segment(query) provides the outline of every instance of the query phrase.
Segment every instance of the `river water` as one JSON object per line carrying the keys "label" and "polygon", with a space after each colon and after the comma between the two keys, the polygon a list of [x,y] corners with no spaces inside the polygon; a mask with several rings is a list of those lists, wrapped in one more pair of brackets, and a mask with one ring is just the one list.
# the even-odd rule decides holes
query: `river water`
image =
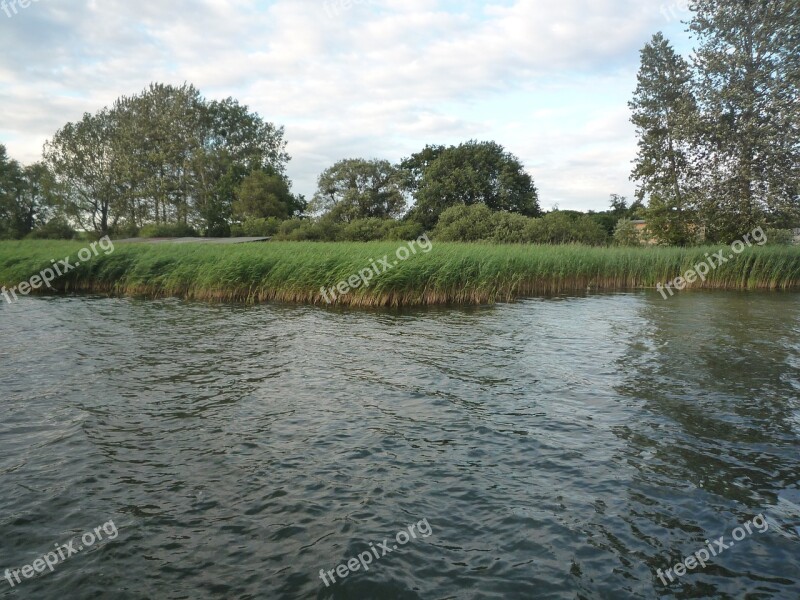
{"label": "river water", "polygon": [[[336,311],[275,305],[253,307],[86,297],[33,298],[0,307],[0,599],[281,598],[401,599],[800,598],[800,294],[691,292],[664,301],[659,294],[644,292],[528,300],[494,307],[397,311]],[[18,570],[59,547],[66,560],[28,578]],[[709,545],[719,554],[679,577],[674,565]],[[335,570],[361,555],[356,572]]]}

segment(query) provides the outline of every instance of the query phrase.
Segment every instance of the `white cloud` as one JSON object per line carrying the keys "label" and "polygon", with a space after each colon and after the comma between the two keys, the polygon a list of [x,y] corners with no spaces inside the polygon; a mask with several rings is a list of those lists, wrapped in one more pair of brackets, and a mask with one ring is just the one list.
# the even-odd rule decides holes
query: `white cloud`
{"label": "white cloud", "polygon": [[0,13],[0,139],[11,155],[27,163],[38,159],[43,141],[67,121],[111,103],[119,95],[137,92],[153,81],[178,84],[188,80],[211,98],[234,96],[275,123],[285,125],[293,161],[289,169],[297,191],[311,196],[319,172],[340,158],[360,156],[398,160],[430,143],[455,143],[469,139],[494,139],[522,158],[539,186],[545,207],[557,203],[563,208],[604,209],[610,192],[631,193],[627,178],[636,147],[625,104],[634,86],[639,49],[657,29],[665,27],[659,0],[530,0],[482,2],[471,0],[352,0],[345,9],[345,0],[283,0],[267,3],[250,0],[174,0],[170,2],[113,0],[42,0],[9,19]]}

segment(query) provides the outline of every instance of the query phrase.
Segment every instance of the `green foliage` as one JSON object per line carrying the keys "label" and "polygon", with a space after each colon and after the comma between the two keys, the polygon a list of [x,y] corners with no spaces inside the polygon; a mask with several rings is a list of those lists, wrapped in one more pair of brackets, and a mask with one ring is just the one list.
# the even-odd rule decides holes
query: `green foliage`
{"label": "green foliage", "polygon": [[282,220],[273,217],[271,218],[253,218],[245,220],[243,223],[231,226],[231,235],[234,237],[270,237],[274,236],[279,232]]}
{"label": "green foliage", "polygon": [[[678,55],[662,34],[658,32],[642,51],[638,83],[633,101],[629,103],[633,112],[632,121],[637,130],[639,150],[632,176],[638,183],[637,195],[640,201],[650,199],[650,205],[647,215],[648,225],[652,233],[661,241],[677,245],[685,245],[693,241],[691,229],[695,214],[692,208],[696,200],[697,175],[693,160],[698,119],[697,105],[691,86],[692,75],[688,63]],[[622,245],[629,245],[634,242],[629,235]]]}
{"label": "green foliage", "polygon": [[[692,268],[719,247],[685,248],[661,247],[635,248],[595,248],[581,245],[549,246],[434,243],[429,253],[420,252],[373,280],[369,288],[361,288],[343,297],[342,301],[364,306],[488,303],[547,293],[638,288],[670,281]],[[222,245],[192,244],[117,244],[113,254],[101,254],[53,283],[60,290],[144,294],[159,297],[175,295],[195,299],[253,302],[272,300],[324,304],[319,288],[332,286],[369,266],[377,258],[396,255],[398,242],[344,243],[293,243],[273,242],[262,244]],[[800,247],[752,247],[710,273],[704,285],[699,279],[691,287],[742,289],[797,289],[800,285]],[[82,242],[0,242],[0,285],[13,286],[50,266],[53,256],[73,256],[84,246]]]}
{"label": "green foliage", "polygon": [[767,245],[789,246],[794,244],[794,234],[792,229],[773,229],[769,228],[764,231],[767,237]]}
{"label": "green foliage", "polygon": [[501,212],[493,212],[482,203],[468,206],[462,205],[449,208],[443,212],[432,235],[437,241],[450,242],[490,242],[498,244],[526,243],[545,244],[563,244],[576,243],[590,245],[605,245],[609,238],[603,226],[590,216],[571,211],[555,211],[547,214],[540,218],[530,218],[515,213]]}
{"label": "green foliage", "polygon": [[126,239],[139,237],[140,228],[132,223],[125,222],[117,224],[110,232],[111,239]]}
{"label": "green foliage", "polygon": [[384,239],[388,241],[409,241],[418,239],[425,233],[424,228],[421,224],[409,220],[403,221],[389,221],[385,226],[385,232]]}
{"label": "green foliage", "polygon": [[26,236],[28,239],[45,240],[71,240],[76,236],[76,232],[64,217],[55,217],[45,224],[35,228]]}
{"label": "green foliage", "polygon": [[405,211],[406,201],[402,188],[403,180],[400,171],[385,160],[375,160],[349,159],[340,161],[321,174],[318,181],[318,189],[311,203],[311,209],[313,213],[327,217],[338,222],[349,223],[355,220],[373,218],[385,219],[398,217]]}
{"label": "green foliage", "polygon": [[230,98],[220,101],[206,101],[192,85],[173,86],[153,84],[140,94],[118,99],[112,108],[104,108],[93,115],[88,113],[78,122],[65,124],[45,146],[45,159],[63,195],[66,214],[85,228],[100,233],[112,232],[118,223],[125,221],[135,226],[145,223],[172,223],[187,222],[213,235],[225,233],[232,216],[231,198],[250,173],[261,170],[282,178],[288,158],[283,131]]}
{"label": "green foliage", "polygon": [[232,205],[234,217],[241,220],[250,219],[265,219],[272,218],[284,220],[289,218],[298,212],[302,212],[297,199],[291,194],[289,182],[284,176],[259,169],[249,174],[236,190],[236,199]]}
{"label": "green foliage", "polygon": [[386,233],[386,227],[391,221],[375,218],[361,219],[355,220],[345,225],[339,238],[338,239],[345,241],[360,242],[377,241],[385,239]]}
{"label": "green foliage", "polygon": [[569,244],[573,243],[589,245],[605,245],[608,241],[608,236],[604,228],[591,217],[587,215],[571,215],[561,211],[553,211],[538,219],[533,219],[527,227],[526,234],[528,241],[538,244]]}
{"label": "green foliage", "polygon": [[443,211],[433,232],[434,239],[446,242],[473,242],[489,240],[493,237],[492,218],[492,212],[486,205],[482,204],[452,206]]}
{"label": "green foliage", "polygon": [[540,214],[537,191],[532,180],[519,159],[494,142],[483,142],[471,141],[460,145],[443,149],[432,147],[404,162],[411,165],[411,178],[415,181],[416,204],[411,213],[412,218],[428,228],[435,226],[441,214],[451,206],[483,204],[493,211],[505,211],[518,213],[528,217]]}
{"label": "green foliage", "polygon": [[199,237],[199,233],[187,224],[177,223],[179,224],[149,224],[142,227],[139,232],[139,237],[144,238],[171,238],[194,237]]}
{"label": "green foliage", "polygon": [[632,220],[628,219],[621,219],[616,226],[613,237],[614,244],[618,246],[629,247],[641,246],[644,242],[641,234]]}
{"label": "green foliage", "polygon": [[795,0],[774,0],[759,2],[743,2],[739,0],[704,0],[693,4],[694,15],[689,27],[699,44],[695,50],[697,70],[697,94],[703,118],[699,144],[703,191],[699,213],[711,239],[729,243],[766,222],[771,213],[792,214],[795,221],[800,215],[797,183],[800,179],[800,134],[796,125],[800,122],[800,66],[798,62],[798,40],[800,36],[800,4]]}
{"label": "green foliage", "polygon": [[497,212],[492,214],[490,218],[491,234],[489,238],[490,242],[498,244],[510,244],[527,243],[532,241],[529,235],[529,225],[532,221],[532,219],[516,213],[502,212]]}

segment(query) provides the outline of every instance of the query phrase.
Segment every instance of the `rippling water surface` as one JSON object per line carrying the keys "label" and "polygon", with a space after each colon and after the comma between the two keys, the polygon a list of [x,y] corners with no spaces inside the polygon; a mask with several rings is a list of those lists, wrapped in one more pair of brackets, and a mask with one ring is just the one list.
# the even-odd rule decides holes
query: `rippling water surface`
{"label": "rippling water surface", "polygon": [[[437,309],[407,312],[329,311],[308,307],[244,307],[99,298],[36,298],[0,308],[0,598],[42,599],[93,598],[318,598],[389,599],[800,598],[800,295],[689,292],[665,302],[658,294],[639,293],[535,300],[480,309]],[[112,519],[120,535],[85,550],[49,571],[11,587],[4,575]],[[657,574],[761,513],[770,529],[748,535],[709,563],[664,586]],[[330,570],[424,519],[433,535],[421,536],[329,587],[320,581],[319,569]]]}

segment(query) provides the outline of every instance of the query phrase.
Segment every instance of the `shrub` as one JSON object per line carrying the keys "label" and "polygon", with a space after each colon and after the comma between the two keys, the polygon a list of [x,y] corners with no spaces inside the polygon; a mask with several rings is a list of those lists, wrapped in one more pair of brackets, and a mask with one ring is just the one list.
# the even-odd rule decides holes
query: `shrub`
{"label": "shrub", "polygon": [[532,219],[516,213],[502,212],[497,212],[492,215],[491,220],[491,225],[492,231],[490,239],[493,243],[525,243],[529,241],[526,233],[528,225]]}
{"label": "shrub", "polygon": [[553,211],[540,218],[531,220],[526,229],[526,234],[528,241],[539,244],[564,244],[577,243],[598,246],[607,244],[608,237],[604,227],[591,217],[587,215],[571,214],[560,211]]}
{"label": "shrub", "polygon": [[794,234],[792,229],[776,229],[768,228],[765,232],[767,239],[767,245],[780,245],[785,246],[794,244]]}
{"label": "shrub", "polygon": [[278,233],[275,237],[276,240],[291,241],[321,241],[325,232],[324,228],[318,228],[314,221],[296,218],[281,222]]}
{"label": "shrub", "polygon": [[52,219],[45,224],[31,231],[26,237],[30,239],[59,240],[69,240],[74,238],[76,233],[67,220],[61,217],[57,217]]}
{"label": "shrub", "polygon": [[615,229],[613,237],[615,246],[633,247],[643,245],[642,235],[641,234],[634,224],[632,220],[626,218],[619,220]]}
{"label": "shrub", "polygon": [[279,232],[281,224],[281,220],[272,216],[271,218],[253,218],[247,219],[239,225],[235,225],[231,227],[232,236],[235,231],[237,237],[270,237],[274,236]]}
{"label": "shrub", "polygon": [[492,211],[483,203],[471,205],[459,205],[451,207],[442,212],[438,222],[433,232],[433,237],[439,241],[468,242],[482,241],[490,238],[492,234]]}
{"label": "shrub", "polygon": [[388,241],[409,241],[419,239],[425,232],[424,226],[414,221],[395,221],[391,220],[386,222],[384,226],[384,239]]}
{"label": "shrub", "polygon": [[111,229],[110,234],[112,238],[117,239],[135,238],[139,236],[140,228],[133,223],[127,223],[123,224],[119,224]]}
{"label": "shrub", "polygon": [[381,240],[385,238],[387,220],[378,218],[367,218],[365,219],[357,219],[345,225],[341,233],[341,240],[346,241],[364,242]]}
{"label": "shrub", "polygon": [[162,238],[199,237],[198,232],[186,224],[180,223],[175,224],[150,224],[143,226],[139,232],[139,237],[144,238]]}

